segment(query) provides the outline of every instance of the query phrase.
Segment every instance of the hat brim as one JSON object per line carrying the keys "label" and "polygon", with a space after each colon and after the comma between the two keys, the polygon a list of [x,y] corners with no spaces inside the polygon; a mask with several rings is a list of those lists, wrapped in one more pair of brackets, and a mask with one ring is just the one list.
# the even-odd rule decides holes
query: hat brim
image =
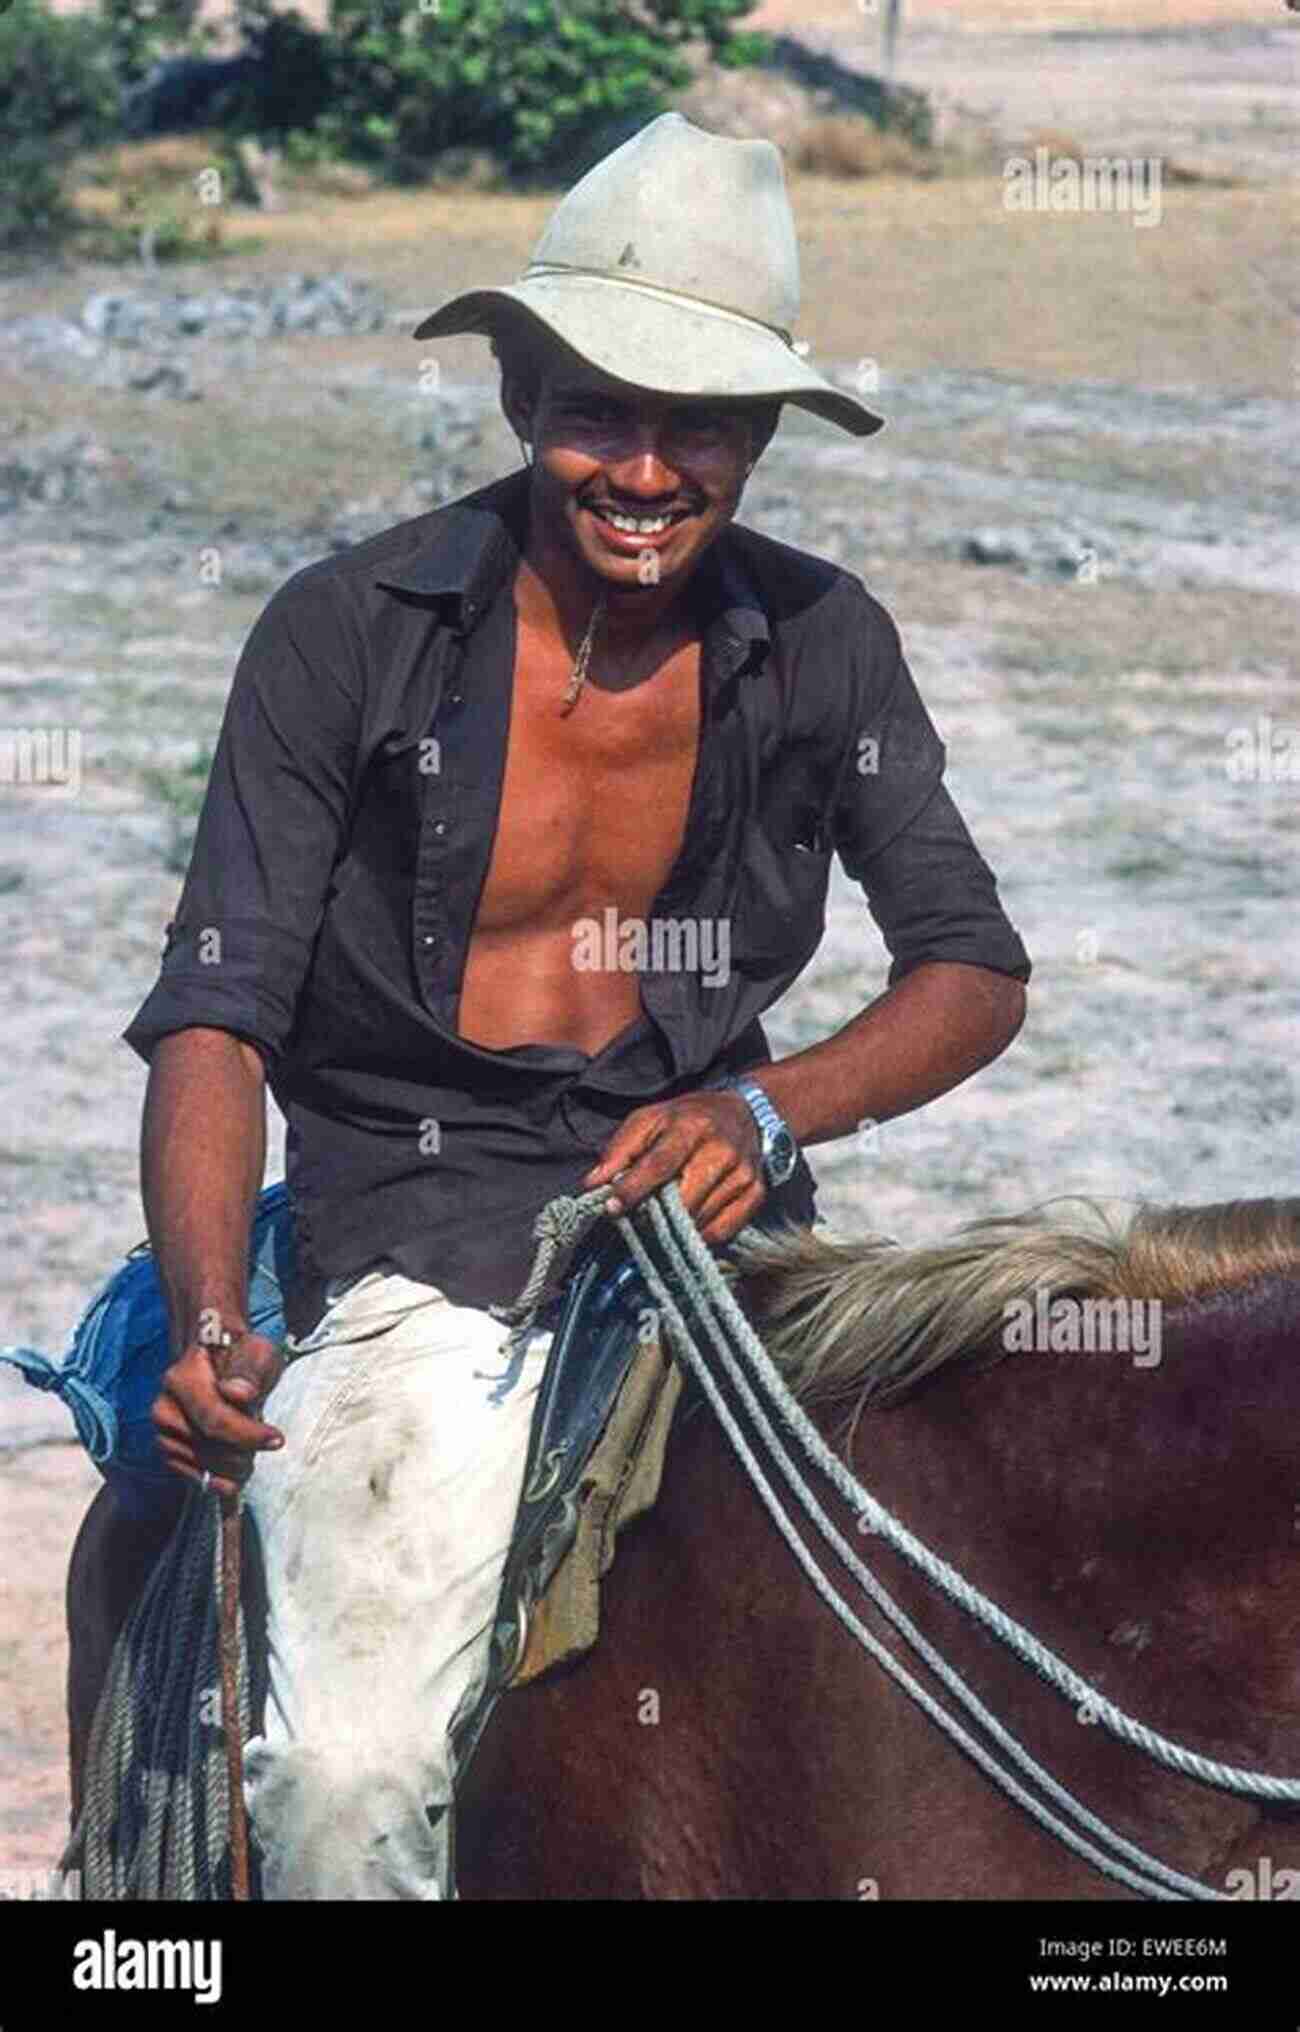
{"label": "hat brim", "polygon": [[886,420],[815,372],[775,332],[741,315],[611,277],[572,274],[528,277],[516,284],[462,293],[423,321],[412,335],[417,340],[462,334],[491,335],[521,313],[602,373],[650,392],[740,400],[777,399],[800,406],[858,437],[868,436],[883,428]]}

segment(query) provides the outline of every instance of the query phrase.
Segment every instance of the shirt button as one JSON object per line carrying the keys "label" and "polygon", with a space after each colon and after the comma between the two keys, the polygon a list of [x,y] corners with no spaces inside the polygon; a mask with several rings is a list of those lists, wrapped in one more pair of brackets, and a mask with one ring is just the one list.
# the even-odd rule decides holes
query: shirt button
{"label": "shirt button", "polygon": [[446,833],[447,827],[447,821],[443,820],[438,820],[434,825],[433,829],[435,833],[440,836]]}
{"label": "shirt button", "polygon": [[462,694],[458,691],[454,691],[449,694],[448,702],[452,705],[460,705],[462,702]]}
{"label": "shirt button", "polygon": [[431,934],[425,934],[421,942],[426,946],[432,946],[435,942],[435,937]]}

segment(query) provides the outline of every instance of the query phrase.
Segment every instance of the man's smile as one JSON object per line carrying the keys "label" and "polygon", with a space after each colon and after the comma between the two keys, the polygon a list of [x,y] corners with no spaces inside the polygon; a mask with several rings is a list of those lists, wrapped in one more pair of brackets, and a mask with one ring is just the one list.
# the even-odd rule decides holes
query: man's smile
{"label": "man's smile", "polygon": [[603,501],[580,503],[581,510],[593,519],[603,540],[613,548],[626,552],[638,551],[647,547],[659,547],[670,539],[678,524],[693,518],[696,511],[683,509],[650,513],[625,511]]}

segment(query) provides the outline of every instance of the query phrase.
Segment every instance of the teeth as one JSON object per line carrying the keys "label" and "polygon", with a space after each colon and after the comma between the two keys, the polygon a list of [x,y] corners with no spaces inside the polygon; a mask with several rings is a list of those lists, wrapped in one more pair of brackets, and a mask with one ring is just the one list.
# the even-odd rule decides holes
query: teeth
{"label": "teeth", "polygon": [[662,517],[654,519],[629,517],[606,511],[602,517],[621,531],[648,535],[658,533],[669,527],[674,517]]}

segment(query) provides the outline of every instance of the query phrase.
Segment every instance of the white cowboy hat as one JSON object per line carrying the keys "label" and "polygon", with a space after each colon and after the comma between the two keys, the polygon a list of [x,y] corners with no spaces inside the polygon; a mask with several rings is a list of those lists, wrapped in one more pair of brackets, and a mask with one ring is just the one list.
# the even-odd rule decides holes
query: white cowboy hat
{"label": "white cowboy hat", "polygon": [[801,406],[859,437],[881,429],[885,420],[823,378],[797,354],[791,334],[800,295],[798,249],[780,153],[772,142],[715,137],[671,111],[653,120],[593,167],[557,205],[522,277],[514,285],[463,292],[433,313],[413,333],[417,340],[462,333],[491,334],[522,311],[593,367],[648,392],[734,399],[779,399]]}

